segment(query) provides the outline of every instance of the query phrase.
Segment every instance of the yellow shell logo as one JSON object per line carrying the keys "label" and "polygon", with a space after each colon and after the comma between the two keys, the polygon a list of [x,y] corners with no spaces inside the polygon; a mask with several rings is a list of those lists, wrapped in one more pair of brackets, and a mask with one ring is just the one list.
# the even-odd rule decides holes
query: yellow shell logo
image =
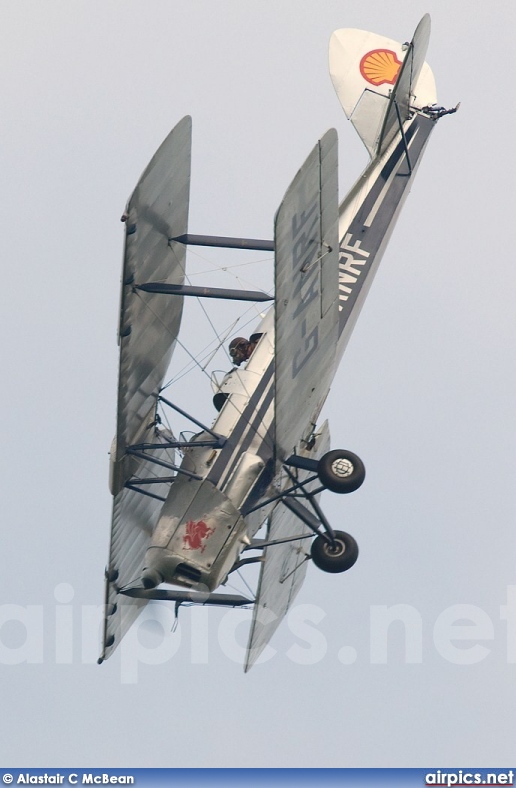
{"label": "yellow shell logo", "polygon": [[402,64],[393,51],[382,49],[378,49],[369,52],[363,57],[360,63],[360,71],[365,80],[374,85],[379,86],[385,83],[394,84]]}

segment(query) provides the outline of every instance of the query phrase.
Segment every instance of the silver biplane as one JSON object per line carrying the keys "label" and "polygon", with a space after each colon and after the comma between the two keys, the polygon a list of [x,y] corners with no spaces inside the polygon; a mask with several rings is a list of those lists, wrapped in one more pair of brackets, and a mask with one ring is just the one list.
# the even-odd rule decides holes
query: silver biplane
{"label": "silver biplane", "polygon": [[[331,527],[318,502],[324,489],[340,494],[355,491],[366,477],[362,461],[350,451],[331,450],[328,423],[316,426],[334,375],[436,121],[447,111],[437,106],[434,77],[425,60],[430,30],[429,15],[421,20],[410,43],[403,44],[362,30],[336,30],[330,41],[330,72],[338,97],[370,154],[370,163],[339,207],[337,176],[337,133],[332,128],[320,139],[293,180],[275,216],[273,241],[191,235],[188,230],[191,137],[191,118],[183,118],[164,141],[140,179],[124,211],[125,239],[119,333],[120,357],[116,436],[111,451],[110,481],[113,503],[110,555],[106,573],[104,640],[100,662],[111,655],[144,606],[151,600],[234,606],[254,605],[245,670],[252,666],[287,612],[303,582],[309,557],[323,572],[340,573],[352,567],[359,554],[354,537]],[[164,393],[163,384],[179,334],[184,298],[193,297],[265,302],[272,299],[265,292],[189,286],[185,275],[187,246],[196,244],[274,252],[274,305],[255,328],[246,354],[234,349],[235,365],[218,384],[214,399],[218,414],[209,427]],[[261,562],[257,591],[251,597],[217,591],[231,573],[253,560]],[[165,407],[188,418],[198,430],[188,439],[163,426],[157,409]],[[265,523],[265,538],[255,536]]]}

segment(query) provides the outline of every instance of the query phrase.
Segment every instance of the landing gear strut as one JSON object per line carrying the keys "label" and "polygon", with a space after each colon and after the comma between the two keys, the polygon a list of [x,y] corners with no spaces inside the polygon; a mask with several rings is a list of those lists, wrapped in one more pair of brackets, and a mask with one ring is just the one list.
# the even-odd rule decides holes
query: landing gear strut
{"label": "landing gear strut", "polygon": [[[279,500],[316,535],[311,547],[311,557],[318,568],[328,573],[340,573],[348,570],[355,564],[359,552],[357,543],[353,537],[342,531],[334,531],[321,509],[316,496],[326,488],[333,492],[341,494],[353,492],[361,486],[365,478],[365,467],[360,458],[350,451],[337,449],[327,452],[318,460],[297,455],[293,455],[284,461],[284,468],[293,485],[278,494],[248,510],[246,514],[273,502]],[[271,542],[271,546],[284,541],[294,541],[293,536]],[[260,540],[260,548],[268,546],[267,542]],[[298,470],[303,471],[306,478],[299,478]],[[318,478],[322,486],[314,488]],[[296,537],[303,538],[309,534]],[[294,473],[291,469],[299,469]]]}

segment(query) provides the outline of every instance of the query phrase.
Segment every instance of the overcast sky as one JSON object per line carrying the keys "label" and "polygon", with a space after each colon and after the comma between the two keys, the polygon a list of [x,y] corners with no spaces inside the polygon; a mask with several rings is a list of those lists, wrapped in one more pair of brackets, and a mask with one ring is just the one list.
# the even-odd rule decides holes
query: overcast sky
{"label": "overcast sky", "polygon": [[[2,0],[0,7],[2,227],[2,441],[3,531],[0,585],[1,760],[5,765],[118,767],[273,766],[506,766],[515,758],[516,598],[503,621],[508,592],[516,585],[514,371],[516,273],[514,267],[514,8],[508,3],[448,0],[258,0]],[[367,483],[346,499],[326,493],[321,502],[333,526],[352,532],[361,546],[360,560],[348,574],[332,577],[310,567],[293,616],[276,634],[269,660],[242,674],[247,613],[182,609],[176,634],[161,638],[159,625],[147,622],[133,631],[124,650],[99,667],[95,610],[102,603],[111,511],[107,480],[109,446],[114,432],[117,370],[116,332],[123,233],[120,216],[142,170],[168,132],[187,113],[194,117],[190,232],[272,238],[273,215],[295,173],[319,137],[332,126],[338,130],[342,197],[367,163],[366,151],[340,108],[327,71],[327,39],[338,27],[359,27],[405,42],[425,12],[431,12],[433,29],[428,55],[442,104],[463,103],[459,113],[439,121],[333,386],[327,408],[334,447],[350,448],[364,458]],[[270,288],[272,260],[259,253],[245,258],[246,284]],[[244,260],[233,252],[218,258],[196,256],[191,265],[236,264]],[[211,418],[209,380],[194,390],[205,418]],[[468,627],[462,642],[450,639],[451,625]],[[403,617],[388,633],[383,635],[388,615]],[[189,332],[208,330],[192,315]]]}

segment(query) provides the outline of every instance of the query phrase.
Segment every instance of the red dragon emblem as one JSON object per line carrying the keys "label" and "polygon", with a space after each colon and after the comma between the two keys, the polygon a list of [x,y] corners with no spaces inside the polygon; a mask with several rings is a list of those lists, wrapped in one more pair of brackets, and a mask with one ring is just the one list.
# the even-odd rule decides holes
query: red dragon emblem
{"label": "red dragon emblem", "polygon": [[190,519],[185,526],[185,534],[183,537],[183,545],[186,550],[197,550],[203,553],[206,546],[205,541],[214,533],[215,529],[210,527],[202,520],[196,522]]}

